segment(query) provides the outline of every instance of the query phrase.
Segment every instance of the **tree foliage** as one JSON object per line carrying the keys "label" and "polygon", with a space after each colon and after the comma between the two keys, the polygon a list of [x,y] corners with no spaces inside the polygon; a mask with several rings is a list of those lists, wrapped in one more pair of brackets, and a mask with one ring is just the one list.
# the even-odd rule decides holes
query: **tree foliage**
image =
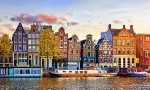
{"label": "tree foliage", "polygon": [[9,37],[7,34],[4,34],[0,39],[0,57],[4,59],[5,58],[9,57],[11,53],[11,45]]}
{"label": "tree foliage", "polygon": [[59,54],[59,41],[54,34],[52,30],[48,29],[46,29],[42,31],[40,35],[39,44],[39,51],[42,56],[47,56],[48,53],[48,56],[53,56],[51,57],[56,56]]}

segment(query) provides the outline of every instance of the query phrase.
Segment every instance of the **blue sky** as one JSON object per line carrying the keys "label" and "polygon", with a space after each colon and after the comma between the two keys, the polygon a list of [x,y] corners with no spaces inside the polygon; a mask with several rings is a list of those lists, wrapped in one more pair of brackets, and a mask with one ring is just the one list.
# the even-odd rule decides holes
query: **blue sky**
{"label": "blue sky", "polygon": [[113,28],[121,28],[124,23],[128,29],[129,25],[133,24],[135,32],[140,33],[149,33],[150,25],[150,0],[1,0],[0,7],[0,33],[1,35],[5,33],[6,32],[11,36],[17,26],[18,22],[21,22],[19,21],[21,18],[24,27],[27,28],[35,21],[40,23],[41,24],[48,24],[53,26],[54,31],[57,31],[58,28],[62,26],[65,27],[66,31],[69,35],[70,36],[73,34],[77,34],[81,40],[85,38],[86,34],[92,34],[94,38],[96,40],[100,38],[100,33],[107,30],[107,25],[111,23]]}

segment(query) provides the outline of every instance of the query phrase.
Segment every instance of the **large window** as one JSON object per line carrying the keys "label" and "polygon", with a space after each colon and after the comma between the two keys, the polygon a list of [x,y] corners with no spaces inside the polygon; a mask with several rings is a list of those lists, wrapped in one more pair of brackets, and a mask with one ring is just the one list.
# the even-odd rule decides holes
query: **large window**
{"label": "large window", "polygon": [[17,38],[14,38],[14,42],[17,42]]}
{"label": "large window", "polygon": [[14,45],[14,51],[17,51],[18,49],[17,45]]}
{"label": "large window", "polygon": [[23,41],[23,43],[26,43],[26,38],[24,36]]}
{"label": "large window", "polygon": [[24,45],[23,46],[23,51],[26,51],[28,49],[26,47],[28,46]]}
{"label": "large window", "polygon": [[19,43],[22,43],[22,38],[19,38]]}
{"label": "large window", "polygon": [[19,45],[19,51],[22,51],[22,45]]}
{"label": "large window", "polygon": [[90,51],[89,53],[88,51],[88,57],[92,56],[91,55]]}
{"label": "large window", "polygon": [[36,38],[36,34],[32,34],[32,38]]}
{"label": "large window", "polygon": [[121,40],[118,40],[117,44],[120,45],[121,45]]}
{"label": "large window", "polygon": [[67,42],[68,38],[68,37],[66,36],[64,37]]}
{"label": "large window", "polygon": [[32,51],[36,51],[35,48],[35,46],[32,46]]}
{"label": "large window", "polygon": [[28,42],[28,44],[31,44],[31,39],[29,39]]}
{"label": "large window", "polygon": [[116,63],[116,58],[114,58],[114,63]]}
{"label": "large window", "polygon": [[32,44],[34,44],[35,46],[36,42],[35,40],[34,40],[32,40]]}
{"label": "large window", "polygon": [[32,50],[31,46],[28,47],[29,52],[33,51]]}
{"label": "large window", "polygon": [[36,34],[36,38],[39,38],[39,34]]}

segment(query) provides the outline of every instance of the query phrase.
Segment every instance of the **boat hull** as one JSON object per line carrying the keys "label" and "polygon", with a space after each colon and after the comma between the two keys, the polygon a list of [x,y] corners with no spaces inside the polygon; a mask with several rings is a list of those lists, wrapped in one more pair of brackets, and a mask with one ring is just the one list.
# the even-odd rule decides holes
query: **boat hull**
{"label": "boat hull", "polygon": [[132,77],[146,77],[147,75],[146,74],[142,74],[130,73],[119,73],[118,76],[119,76]]}
{"label": "boat hull", "polygon": [[50,73],[50,77],[112,77],[118,75],[116,74],[111,74],[107,73],[105,74],[99,73],[97,73],[93,74],[95,73],[91,74],[62,74]]}

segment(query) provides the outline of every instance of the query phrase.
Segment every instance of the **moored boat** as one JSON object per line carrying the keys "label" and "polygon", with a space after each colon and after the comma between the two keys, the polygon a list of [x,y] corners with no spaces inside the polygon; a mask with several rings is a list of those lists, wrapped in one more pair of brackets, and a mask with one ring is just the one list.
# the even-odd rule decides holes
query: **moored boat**
{"label": "moored boat", "polygon": [[110,77],[115,76],[118,74],[116,73],[102,73],[98,70],[56,70],[52,72],[50,72],[50,76],[53,77]]}
{"label": "moored boat", "polygon": [[148,73],[143,71],[140,67],[134,68],[136,67],[132,68],[120,68],[118,75],[118,76],[122,76],[133,77],[144,77],[148,76]]}

